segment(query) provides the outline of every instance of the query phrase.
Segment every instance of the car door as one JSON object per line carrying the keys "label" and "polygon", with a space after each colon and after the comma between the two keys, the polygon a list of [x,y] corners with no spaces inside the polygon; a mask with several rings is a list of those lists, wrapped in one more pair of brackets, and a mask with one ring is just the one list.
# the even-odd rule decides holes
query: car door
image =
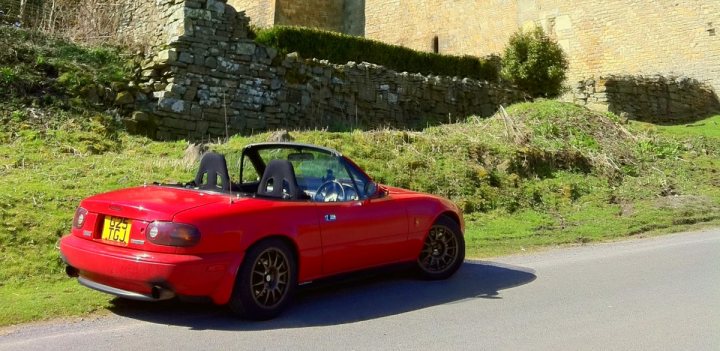
{"label": "car door", "polygon": [[341,195],[325,197],[316,195],[316,205],[318,209],[323,250],[323,273],[329,275],[406,260],[411,254],[406,245],[408,238],[408,222],[406,209],[395,201],[391,195],[369,197],[364,192],[365,184],[371,182],[364,173],[357,170],[353,164],[345,163],[341,157],[332,160],[339,163],[326,164],[327,173],[323,180],[326,183],[342,184],[344,189]]}

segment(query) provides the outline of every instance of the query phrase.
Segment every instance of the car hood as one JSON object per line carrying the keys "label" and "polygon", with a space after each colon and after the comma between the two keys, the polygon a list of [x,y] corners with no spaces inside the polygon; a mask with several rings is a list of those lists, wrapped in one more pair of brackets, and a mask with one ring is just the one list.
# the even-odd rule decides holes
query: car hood
{"label": "car hood", "polygon": [[156,220],[169,221],[179,212],[225,200],[229,195],[181,188],[161,186],[143,186],[113,191],[92,196],[82,201],[80,206],[91,212],[106,214],[130,219],[151,221]]}

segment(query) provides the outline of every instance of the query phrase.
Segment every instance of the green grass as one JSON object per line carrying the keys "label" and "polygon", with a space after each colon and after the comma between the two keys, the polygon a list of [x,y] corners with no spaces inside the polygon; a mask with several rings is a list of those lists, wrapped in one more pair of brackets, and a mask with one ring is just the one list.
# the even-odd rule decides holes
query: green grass
{"label": "green grass", "polygon": [[0,286],[0,326],[4,326],[29,321],[44,320],[51,318],[72,317],[102,312],[111,306],[107,295],[87,288],[78,284],[75,280],[66,279],[43,282],[34,280],[24,284],[8,284]]}
{"label": "green grass", "polygon": [[[704,127],[652,126],[637,123],[621,124],[615,115],[590,112],[582,107],[551,101],[513,105],[507,109],[507,116],[498,115],[488,119],[470,118],[462,123],[428,128],[421,132],[390,130],[341,132],[307,131],[291,133],[297,141],[334,147],[356,161],[378,182],[446,196],[458,204],[465,213],[468,257],[478,258],[525,252],[558,245],[576,245],[689,228],[697,224],[720,223],[720,151],[718,115],[701,122]],[[67,72],[117,70],[120,59],[93,55],[93,48],[77,47],[18,30],[24,41],[7,40],[0,29],[0,39],[10,45],[8,51],[29,52],[21,62],[12,61],[17,56],[0,54],[0,84],[5,91],[0,104],[0,243],[0,326],[63,316],[75,316],[105,310],[112,298],[80,286],[66,276],[56,246],[60,237],[69,232],[73,213],[80,200],[92,194],[154,181],[171,182],[191,180],[197,165],[182,160],[187,142],[161,142],[125,133],[115,115],[83,100],[76,104],[65,102],[68,87],[58,86],[60,77],[42,75],[38,69],[46,62],[56,62],[58,67],[67,66]],[[248,137],[236,136],[224,143],[209,147],[226,155],[235,178],[240,149],[249,142],[266,141],[268,133]],[[43,94],[24,94],[26,87],[46,87]]]}
{"label": "green grass", "polygon": [[[609,128],[617,123],[606,116],[569,105],[549,101],[508,108],[519,138],[506,133],[505,120],[498,116],[489,119],[429,128],[422,132],[388,130],[335,133],[318,131],[292,132],[297,141],[336,147],[364,167],[374,178],[384,183],[439,194],[453,199],[466,212],[468,257],[485,257],[524,252],[549,246],[580,244],[615,239],[697,223],[717,222],[720,211],[720,161],[717,148],[707,144],[703,153],[681,141],[661,137],[662,133],[630,128],[631,138]],[[3,308],[0,325],[64,316],[81,315],[106,308],[111,297],[89,291],[66,277],[55,244],[69,229],[75,206],[83,198],[94,193],[156,181],[170,182],[191,180],[196,165],[182,162],[186,142],[160,142],[126,134],[115,126],[110,117],[93,111],[78,112],[57,110],[63,122],[48,128],[33,124],[33,119],[15,119],[17,112],[0,114],[5,141],[0,147],[0,174],[4,184],[0,191],[0,304]],[[248,137],[233,136],[227,143],[211,145],[212,149],[227,154],[230,167],[236,167],[240,149],[247,143],[266,140],[267,133]],[[604,125],[603,134],[592,131],[595,125]],[[575,142],[581,139],[592,139],[589,143]],[[548,120],[558,128],[547,128]],[[47,296],[57,293],[50,301]]]}
{"label": "green grass", "polygon": [[698,137],[720,140],[720,114],[689,123],[684,123],[673,125],[666,125],[660,126],[645,122],[632,122],[638,125],[639,128],[643,128],[647,130],[654,131],[663,135],[680,138],[694,138]]}

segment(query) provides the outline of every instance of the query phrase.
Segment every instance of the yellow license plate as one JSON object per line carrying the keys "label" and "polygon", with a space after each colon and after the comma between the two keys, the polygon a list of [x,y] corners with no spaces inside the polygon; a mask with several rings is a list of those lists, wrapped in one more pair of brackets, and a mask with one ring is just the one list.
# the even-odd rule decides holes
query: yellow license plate
{"label": "yellow license plate", "polygon": [[106,216],[104,220],[104,224],[101,238],[104,240],[112,241],[120,243],[124,243],[126,245],[129,243],[130,237],[131,224],[129,219],[122,218],[109,216]]}

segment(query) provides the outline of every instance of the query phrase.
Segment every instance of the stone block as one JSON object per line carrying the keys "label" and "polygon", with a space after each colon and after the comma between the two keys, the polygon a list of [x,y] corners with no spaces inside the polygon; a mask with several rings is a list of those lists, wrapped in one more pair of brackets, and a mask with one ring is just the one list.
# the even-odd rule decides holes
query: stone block
{"label": "stone block", "polygon": [[194,56],[191,54],[187,52],[183,52],[179,54],[179,62],[185,63],[188,64],[192,64],[194,61]]}
{"label": "stone block", "polygon": [[246,55],[250,56],[255,54],[256,47],[255,43],[251,42],[240,42],[242,43],[237,43],[235,47],[235,53],[242,55]]}
{"label": "stone block", "polygon": [[211,21],[212,19],[212,11],[207,10],[190,8],[186,7],[185,10],[185,17],[192,19],[199,20]]}
{"label": "stone block", "polygon": [[132,93],[127,91],[123,91],[118,93],[115,99],[115,105],[122,106],[131,104],[135,102],[135,99]]}

